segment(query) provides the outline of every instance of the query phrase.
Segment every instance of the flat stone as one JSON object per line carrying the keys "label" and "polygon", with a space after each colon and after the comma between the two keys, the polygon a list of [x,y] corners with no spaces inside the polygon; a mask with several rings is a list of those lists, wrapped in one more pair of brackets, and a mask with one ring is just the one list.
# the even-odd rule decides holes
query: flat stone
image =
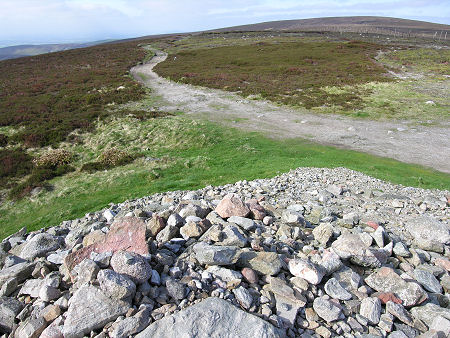
{"label": "flat stone", "polygon": [[323,319],[328,322],[332,322],[342,318],[342,314],[341,309],[337,304],[323,297],[317,297],[316,299],[315,297],[313,304],[313,308],[317,315]]}
{"label": "flat stone", "polygon": [[14,335],[15,338],[38,338],[47,326],[47,323],[43,317],[39,317],[35,318],[33,317],[29,317],[19,326]]}
{"label": "flat stone", "polygon": [[76,291],[70,300],[70,304],[64,324],[63,334],[65,338],[81,337],[85,335],[89,335],[91,331],[102,328],[108,323],[115,320],[119,316],[123,315],[128,311],[130,304],[121,300],[110,298],[98,288],[93,286],[85,285]]}
{"label": "flat stone", "polygon": [[450,229],[448,225],[433,218],[428,216],[418,216],[409,220],[406,226],[407,229],[414,238],[414,243],[421,249],[433,251],[442,252],[443,248],[443,245],[450,245]]}
{"label": "flat stone", "polygon": [[247,250],[243,250],[240,255],[237,265],[241,267],[246,267],[250,268],[259,273],[263,275],[268,275],[272,276],[278,274],[282,266],[282,263],[280,257],[277,253],[273,252],[258,252]]}
{"label": "flat stone", "polygon": [[304,226],[306,223],[306,221],[303,216],[301,212],[296,211],[287,209],[282,214],[282,218],[281,216],[282,221],[288,224],[293,225],[300,225]]}
{"label": "flat stone", "polygon": [[53,253],[47,256],[47,261],[56,265],[60,265],[64,263],[64,260],[67,255],[68,255],[69,251],[65,250],[66,251],[61,251]]}
{"label": "flat stone", "polygon": [[150,265],[145,258],[138,254],[133,252],[122,251],[118,251],[114,253],[111,259],[110,265],[115,272],[122,274],[130,278],[133,282],[137,284],[142,283],[146,281],[150,278],[152,274],[152,270]]}
{"label": "flat stone", "polygon": [[378,324],[380,320],[381,310],[381,303],[379,299],[371,297],[366,297],[368,298],[364,298],[361,302],[360,308],[360,312],[358,313],[364,317],[373,325],[374,325]]}
{"label": "flat stone", "polygon": [[388,301],[386,305],[386,311],[394,316],[404,323],[410,326],[413,326],[414,322],[413,323],[413,319],[406,309],[400,304],[395,303],[391,301]]}
{"label": "flat stone", "polygon": [[353,297],[352,296],[335,278],[331,278],[325,283],[324,288],[325,291],[330,297],[341,300],[349,300]]}
{"label": "flat stone", "polygon": [[43,285],[44,281],[43,279],[28,279],[23,285],[19,292],[19,295],[28,295],[32,297],[32,298],[36,298],[39,297],[39,293],[42,285]]}
{"label": "flat stone", "polygon": [[289,261],[289,270],[291,274],[297,277],[301,277],[310,283],[315,285],[319,284],[324,276],[324,273],[321,268],[310,262],[306,260],[302,259],[293,259]]}
{"label": "flat stone", "polygon": [[439,316],[441,316],[445,318],[450,319],[450,309],[440,307],[440,306],[432,303],[428,303],[422,306],[413,307],[410,311],[413,317],[421,320],[428,326],[432,326],[433,320]]}
{"label": "flat stone", "polygon": [[46,253],[57,250],[61,246],[58,238],[54,236],[47,233],[41,233],[34,236],[31,240],[27,241],[21,251],[20,256],[22,259],[32,260],[37,257],[43,257]]}
{"label": "flat stone", "polygon": [[9,333],[13,330],[14,322],[16,317],[23,308],[24,304],[18,300],[14,298],[6,297],[0,297],[0,333]]}
{"label": "flat stone", "polygon": [[240,272],[233,270],[214,265],[207,268],[206,271],[221,279],[221,280],[226,282],[230,282],[234,280],[241,279],[243,278],[243,276]]}
{"label": "flat stone", "polygon": [[230,224],[226,224],[228,225],[224,226],[222,231],[223,237],[221,241],[216,243],[216,244],[220,245],[229,246],[236,246],[241,248],[245,247],[248,241],[246,237],[241,232],[237,227]]}
{"label": "flat stone", "polygon": [[223,218],[228,218],[232,216],[236,216],[245,217],[250,213],[250,209],[248,208],[237,194],[232,193],[227,195],[220,201],[215,210],[218,215]]}
{"label": "flat stone", "polygon": [[145,255],[149,254],[146,238],[146,225],[140,218],[130,217],[120,218],[114,221],[104,241],[103,242],[99,242],[83,248],[70,254],[65,258],[64,262],[68,270],[70,271],[78,264],[85,259],[90,257],[92,252],[98,253],[122,251],[127,251],[136,253],[141,255]]}
{"label": "flat stone", "polygon": [[414,277],[427,291],[435,293],[442,293],[442,288],[439,282],[433,274],[427,271],[420,269],[415,269],[414,272]]}
{"label": "flat stone", "polygon": [[5,281],[12,279],[16,279],[19,285],[21,283],[30,277],[34,269],[35,265],[34,263],[22,262],[24,263],[19,263],[12,266],[8,268],[0,270],[0,285],[1,287]]}
{"label": "flat stone", "polygon": [[276,304],[277,316],[282,319],[285,327],[292,327],[294,326],[298,311],[305,306],[307,301],[305,297],[286,284],[286,282],[278,278],[272,277],[270,280],[270,289],[273,293],[275,297]]}
{"label": "flat stone", "polygon": [[99,272],[97,278],[101,289],[104,293],[113,298],[120,299],[126,299],[130,298],[134,296],[136,290],[136,286],[134,282],[129,278],[114,271],[110,269],[106,269]]}
{"label": "flat stone", "polygon": [[228,222],[237,224],[238,225],[245,230],[249,231],[253,231],[256,227],[256,223],[251,219],[243,217],[237,216],[233,216],[228,219]]}
{"label": "flat stone", "polygon": [[225,246],[209,245],[203,242],[199,242],[193,246],[193,250],[196,258],[200,264],[213,265],[230,265],[236,263],[239,257],[238,253],[239,251],[237,247],[231,246]]}
{"label": "flat stone", "polygon": [[393,269],[386,267],[382,267],[367,277],[365,281],[370,287],[380,292],[389,292],[393,293],[402,300],[404,306],[411,306],[419,304],[427,298],[426,292],[417,284],[413,282],[407,282],[396,273]]}
{"label": "flat stone", "polygon": [[173,315],[164,317],[164,318],[153,323],[135,337],[137,338],[156,337],[175,338],[179,338],[181,333],[187,337],[205,338],[218,337],[264,338],[281,337],[285,337],[285,334],[277,329],[267,322],[253,315],[241,310],[224,300],[211,297],[187,308]]}
{"label": "flat stone", "polygon": [[110,338],[124,338],[129,337],[140,332],[148,326],[151,322],[150,309],[148,308],[144,308],[133,316],[132,317],[128,317],[120,321],[113,324],[113,328],[110,332]]}

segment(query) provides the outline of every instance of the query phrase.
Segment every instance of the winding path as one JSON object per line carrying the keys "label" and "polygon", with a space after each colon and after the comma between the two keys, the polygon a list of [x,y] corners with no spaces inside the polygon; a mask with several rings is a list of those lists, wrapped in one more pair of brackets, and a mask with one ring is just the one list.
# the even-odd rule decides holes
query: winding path
{"label": "winding path", "polygon": [[418,164],[436,169],[450,174],[450,128],[448,124],[443,127],[434,127],[414,125],[405,121],[384,121],[358,120],[341,116],[331,115],[312,114],[305,110],[300,110],[274,104],[270,102],[257,100],[248,100],[236,94],[219,90],[177,83],[161,77],[153,71],[154,66],[167,58],[167,54],[157,50],[155,55],[148,63],[131,68],[131,72],[135,79],[152,89],[153,93],[161,97],[164,102],[160,109],[168,111],[180,110],[195,118],[204,119],[230,126],[252,131],[260,131],[272,138],[303,138],[322,144],[360,151],[380,156],[392,158],[404,162]]}

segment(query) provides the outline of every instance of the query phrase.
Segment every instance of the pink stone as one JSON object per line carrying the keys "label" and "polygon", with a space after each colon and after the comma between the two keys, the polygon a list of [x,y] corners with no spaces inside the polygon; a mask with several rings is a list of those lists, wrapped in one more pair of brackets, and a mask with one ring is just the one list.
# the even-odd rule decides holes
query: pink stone
{"label": "pink stone", "polygon": [[107,252],[115,252],[119,250],[133,252],[141,255],[145,255],[149,253],[146,238],[146,225],[140,218],[132,217],[116,219],[111,226],[110,230],[103,241],[92,244],[68,255],[65,259],[65,264],[69,271],[70,271],[83,260],[90,257],[92,252],[100,253]]}
{"label": "pink stone", "polygon": [[260,205],[258,200],[254,199],[249,199],[251,200],[247,200],[246,203],[247,206],[250,210],[250,215],[253,219],[257,220],[261,220],[266,216],[266,212],[264,208]]}
{"label": "pink stone", "polygon": [[370,227],[374,229],[374,230],[378,230],[377,229],[379,226],[380,225],[376,222],[372,221],[368,221],[366,224]]}
{"label": "pink stone", "polygon": [[249,283],[254,284],[258,282],[258,277],[256,273],[253,269],[249,268],[243,268],[241,272],[244,277]]}
{"label": "pink stone", "polygon": [[380,299],[380,301],[384,304],[385,304],[389,301],[391,301],[398,304],[402,304],[403,303],[402,300],[397,297],[392,293],[386,292],[379,292],[381,293],[376,293],[372,296],[375,296]]}
{"label": "pink stone", "polygon": [[434,263],[435,265],[440,267],[450,272],[450,261],[447,259],[443,258],[439,258],[434,261]]}
{"label": "pink stone", "polygon": [[232,193],[227,195],[222,199],[218,205],[215,210],[219,215],[220,217],[224,218],[228,218],[232,216],[236,216],[245,217],[250,213],[250,209],[246,206],[237,194]]}

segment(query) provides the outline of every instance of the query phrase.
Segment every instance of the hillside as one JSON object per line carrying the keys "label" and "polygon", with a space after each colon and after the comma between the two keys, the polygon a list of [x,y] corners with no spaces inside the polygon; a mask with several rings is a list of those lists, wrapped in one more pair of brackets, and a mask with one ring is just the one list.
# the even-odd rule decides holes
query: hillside
{"label": "hillside", "polygon": [[362,32],[392,34],[398,33],[431,37],[437,33],[438,37],[441,32],[450,32],[450,25],[439,24],[421,21],[396,18],[368,16],[357,16],[355,17],[338,17],[316,18],[296,20],[273,21],[246,25],[229,27],[212,30],[214,32],[245,31],[299,31],[306,30],[356,32]]}

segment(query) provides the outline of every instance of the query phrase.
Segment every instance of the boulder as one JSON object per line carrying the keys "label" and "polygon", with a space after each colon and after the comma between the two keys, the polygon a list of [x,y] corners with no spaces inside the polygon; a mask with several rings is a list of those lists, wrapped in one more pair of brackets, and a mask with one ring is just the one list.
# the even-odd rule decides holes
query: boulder
{"label": "boulder", "polygon": [[199,261],[200,264],[213,265],[230,265],[236,263],[239,257],[239,248],[232,246],[225,246],[209,245],[203,242],[199,242],[193,246],[193,250],[195,254],[195,258]]}
{"label": "boulder", "polygon": [[250,209],[248,208],[237,194],[232,193],[227,195],[220,201],[215,210],[215,211],[220,217],[224,218],[228,218],[232,216],[237,216],[246,217],[250,213]]}
{"label": "boulder", "polygon": [[16,317],[23,308],[24,304],[18,300],[14,298],[6,297],[0,297],[0,333],[9,333],[12,331]]}
{"label": "boulder", "polygon": [[57,250],[61,246],[58,238],[54,236],[47,233],[41,233],[34,236],[31,240],[27,241],[21,251],[20,256],[22,259],[32,260],[37,257],[43,257],[46,253]]}
{"label": "boulder", "polygon": [[122,274],[128,277],[137,284],[142,283],[146,281],[150,278],[152,274],[152,270],[150,265],[145,258],[138,254],[133,252],[122,251],[118,251],[114,253],[111,259],[110,265],[115,272]]}
{"label": "boulder", "polygon": [[272,276],[278,274],[282,266],[282,262],[280,257],[277,253],[273,252],[258,252],[247,250],[242,251],[238,261],[237,260],[237,265],[241,267],[246,267],[250,268],[259,273],[263,275],[268,275]]}
{"label": "boulder", "polygon": [[134,296],[136,290],[136,286],[134,282],[129,278],[114,271],[110,269],[106,269],[104,270],[100,270],[97,277],[100,287],[104,293],[113,298],[120,299],[126,299],[130,298]]}

